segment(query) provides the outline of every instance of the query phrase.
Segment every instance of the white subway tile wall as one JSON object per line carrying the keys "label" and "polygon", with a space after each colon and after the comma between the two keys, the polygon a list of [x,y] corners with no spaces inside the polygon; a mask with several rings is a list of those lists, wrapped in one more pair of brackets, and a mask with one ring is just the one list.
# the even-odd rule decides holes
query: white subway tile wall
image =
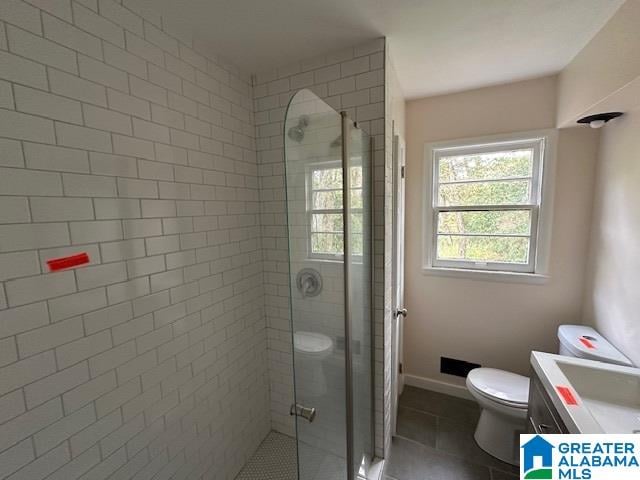
{"label": "white subway tile wall", "polygon": [[385,220],[384,209],[389,180],[385,159],[385,134],[384,68],[385,40],[381,39],[372,42],[256,75],[253,92],[259,169],[264,267],[265,310],[267,324],[272,427],[276,430],[289,435],[294,432],[294,425],[288,410],[293,400],[293,367],[289,297],[287,221],[286,213],[283,131],[286,108],[292,96],[301,88],[308,88],[339,112],[343,110],[374,138],[375,211],[374,215],[375,287],[375,413],[376,417],[375,454],[384,457],[384,430],[383,413],[385,397],[384,372],[385,276],[391,271],[385,263]]}
{"label": "white subway tile wall", "polygon": [[[139,0],[1,0],[0,5],[0,245],[0,480],[75,479],[209,478],[232,479],[270,430],[267,337],[264,314],[260,195],[251,80],[150,11]],[[79,252],[89,253],[90,265],[50,274],[46,260]],[[265,229],[282,227],[270,221]]]}

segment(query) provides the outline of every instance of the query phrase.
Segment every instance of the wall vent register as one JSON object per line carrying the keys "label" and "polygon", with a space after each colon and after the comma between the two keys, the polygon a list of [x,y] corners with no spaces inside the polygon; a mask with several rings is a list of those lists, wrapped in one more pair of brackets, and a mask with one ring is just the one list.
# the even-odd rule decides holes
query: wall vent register
{"label": "wall vent register", "polygon": [[442,373],[466,378],[470,371],[481,367],[481,365],[475,363],[469,362],[462,360],[445,357],[441,357],[441,363],[440,372]]}

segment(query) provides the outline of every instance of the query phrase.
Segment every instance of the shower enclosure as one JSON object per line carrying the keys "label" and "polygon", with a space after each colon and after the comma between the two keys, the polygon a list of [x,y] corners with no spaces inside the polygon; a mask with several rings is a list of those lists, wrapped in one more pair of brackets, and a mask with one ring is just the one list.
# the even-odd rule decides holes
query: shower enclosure
{"label": "shower enclosure", "polygon": [[367,477],[373,451],[373,387],[372,228],[372,151],[370,137],[343,113],[338,113],[309,90],[301,90],[292,98],[286,114],[284,135],[287,209],[289,240],[290,305],[295,377],[295,400],[290,413],[296,417],[298,456],[298,479],[303,480],[352,480]]}

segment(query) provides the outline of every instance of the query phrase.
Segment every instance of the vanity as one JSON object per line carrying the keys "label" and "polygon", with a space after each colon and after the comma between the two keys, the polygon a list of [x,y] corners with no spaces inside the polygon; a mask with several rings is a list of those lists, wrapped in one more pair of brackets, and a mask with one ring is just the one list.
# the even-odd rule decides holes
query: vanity
{"label": "vanity", "polygon": [[554,405],[549,394],[547,392],[535,370],[532,370],[529,397],[527,421],[527,433],[534,434],[554,434],[569,433],[567,428]]}
{"label": "vanity", "polygon": [[640,433],[640,369],[631,367],[578,358],[539,352],[532,352],[531,359],[532,370],[527,421],[527,432],[540,434],[577,433],[591,434],[614,433],[627,434]]}

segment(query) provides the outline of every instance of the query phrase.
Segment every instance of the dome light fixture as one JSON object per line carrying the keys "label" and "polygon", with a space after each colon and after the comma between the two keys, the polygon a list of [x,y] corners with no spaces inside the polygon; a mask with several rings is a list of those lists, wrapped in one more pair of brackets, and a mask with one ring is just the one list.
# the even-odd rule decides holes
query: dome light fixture
{"label": "dome light fixture", "polygon": [[577,123],[584,124],[588,124],[592,128],[596,129],[601,127],[611,120],[623,115],[623,112],[608,112],[586,116],[578,120]]}

